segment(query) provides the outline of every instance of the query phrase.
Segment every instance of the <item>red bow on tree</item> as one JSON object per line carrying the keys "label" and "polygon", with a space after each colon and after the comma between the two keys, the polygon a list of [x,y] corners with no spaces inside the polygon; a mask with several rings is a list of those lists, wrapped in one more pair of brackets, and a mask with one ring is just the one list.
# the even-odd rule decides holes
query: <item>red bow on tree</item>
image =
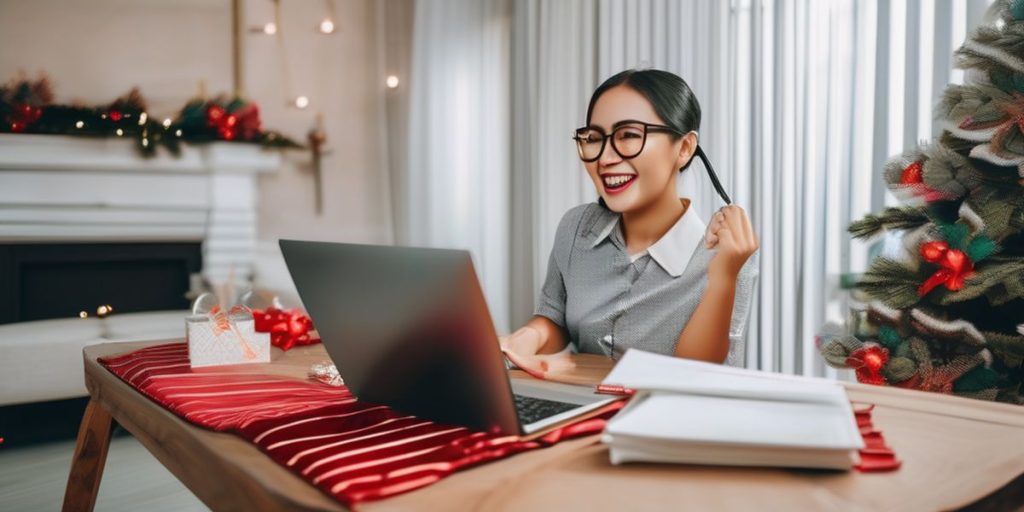
{"label": "red bow on tree", "polygon": [[973,263],[964,252],[956,249],[950,249],[947,243],[943,241],[934,241],[921,244],[920,250],[923,260],[942,266],[919,287],[918,294],[924,296],[941,284],[951,291],[956,291],[963,288],[965,279],[971,277],[974,273]]}
{"label": "red bow on tree", "polygon": [[881,385],[885,384],[885,379],[881,374],[881,370],[888,360],[889,356],[887,349],[877,345],[869,344],[852,352],[848,357],[846,361],[847,366],[855,369],[856,375],[858,382],[877,385]]}

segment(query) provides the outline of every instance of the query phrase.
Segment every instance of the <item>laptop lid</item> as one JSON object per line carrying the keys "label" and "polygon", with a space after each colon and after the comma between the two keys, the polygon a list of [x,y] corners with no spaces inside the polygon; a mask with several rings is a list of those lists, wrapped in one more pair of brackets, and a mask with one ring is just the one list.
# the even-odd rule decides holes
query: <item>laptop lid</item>
{"label": "laptop lid", "polygon": [[400,412],[435,421],[466,426],[477,430],[516,435],[521,431],[496,333],[468,251],[285,240],[279,240],[282,253],[300,297],[347,387],[362,401],[387,405]]}

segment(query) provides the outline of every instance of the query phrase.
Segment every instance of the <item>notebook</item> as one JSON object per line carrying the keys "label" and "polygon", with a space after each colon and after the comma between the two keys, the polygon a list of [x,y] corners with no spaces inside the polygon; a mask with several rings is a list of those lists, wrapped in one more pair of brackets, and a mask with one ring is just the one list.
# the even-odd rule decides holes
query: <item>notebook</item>
{"label": "notebook", "polygon": [[612,464],[638,461],[720,465],[850,469],[857,461],[857,452],[863,444],[850,403],[842,386],[831,380],[787,376],[693,361],[630,349],[602,383],[634,389],[636,393],[628,405],[608,423],[602,439],[609,446]]}

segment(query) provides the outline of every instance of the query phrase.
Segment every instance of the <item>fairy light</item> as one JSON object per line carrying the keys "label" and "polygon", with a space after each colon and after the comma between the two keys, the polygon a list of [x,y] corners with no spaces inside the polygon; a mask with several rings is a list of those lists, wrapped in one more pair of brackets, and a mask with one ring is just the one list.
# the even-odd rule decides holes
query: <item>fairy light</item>
{"label": "fairy light", "polygon": [[80,120],[75,123],[75,127],[79,129],[83,128],[84,126],[84,122]]}
{"label": "fairy light", "polygon": [[276,23],[272,22],[267,22],[263,27],[263,33],[267,35],[275,35],[277,32],[277,27]]}
{"label": "fairy light", "polygon": [[295,106],[300,109],[306,109],[309,105],[309,101],[308,97],[304,96],[298,96],[294,102]]}
{"label": "fairy light", "polygon": [[326,18],[320,22],[319,27],[320,32],[324,34],[332,34],[335,30],[335,24],[330,18]]}
{"label": "fairy light", "polygon": [[116,133],[117,136],[123,136],[124,133],[122,129],[120,128],[118,128],[115,133]]}
{"label": "fairy light", "polygon": [[396,75],[391,75],[386,78],[386,83],[387,87],[393,89],[398,87],[399,83],[399,79]]}
{"label": "fairy light", "polygon": [[84,319],[88,317],[88,313],[87,312],[83,310],[84,311],[80,311],[78,317]]}
{"label": "fairy light", "polygon": [[168,128],[171,126],[172,122],[173,121],[169,118],[167,118],[163,120],[162,125],[165,127],[163,128]]}
{"label": "fairy light", "polygon": [[175,134],[177,137],[181,137],[182,135],[182,131],[183,130],[180,129],[176,130]]}
{"label": "fairy light", "polygon": [[148,114],[146,112],[142,112],[139,118],[138,125],[142,126],[143,125],[147,122],[148,118]]}

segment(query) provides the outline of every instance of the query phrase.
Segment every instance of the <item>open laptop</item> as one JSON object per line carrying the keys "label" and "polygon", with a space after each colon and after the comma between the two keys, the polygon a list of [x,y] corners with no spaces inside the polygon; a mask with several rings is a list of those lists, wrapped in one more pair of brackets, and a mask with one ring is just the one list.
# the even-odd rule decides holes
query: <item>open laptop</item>
{"label": "open laptop", "polygon": [[303,303],[347,387],[362,401],[387,405],[405,414],[490,432],[531,437],[572,420],[590,415],[612,400],[595,395],[592,388],[520,379],[510,382],[496,332],[468,251],[285,240],[280,240],[281,251]]}

